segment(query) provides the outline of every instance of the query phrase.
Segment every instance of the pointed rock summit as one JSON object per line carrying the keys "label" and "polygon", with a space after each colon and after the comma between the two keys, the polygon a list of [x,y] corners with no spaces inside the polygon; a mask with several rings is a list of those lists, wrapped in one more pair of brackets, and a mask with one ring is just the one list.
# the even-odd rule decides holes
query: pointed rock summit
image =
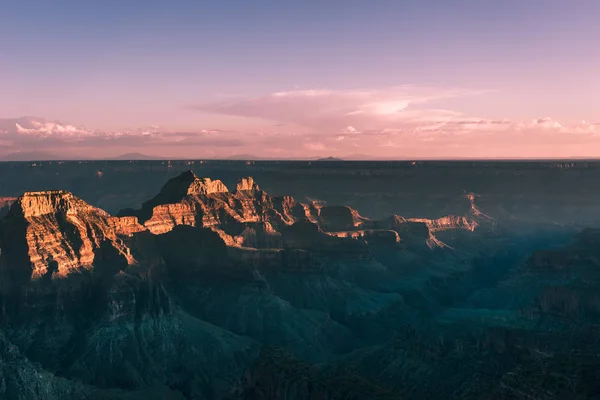
{"label": "pointed rock summit", "polygon": [[162,188],[158,195],[150,201],[155,201],[156,205],[161,204],[167,204],[179,202],[187,195],[205,195],[213,193],[227,193],[229,189],[219,180],[213,180],[209,178],[198,178],[193,171],[189,170],[168,181]]}
{"label": "pointed rock summit", "polygon": [[219,180],[213,180],[209,178],[196,178],[191,184],[188,189],[187,194],[192,195],[206,195],[216,193],[229,193],[228,188]]}
{"label": "pointed rock summit", "polygon": [[237,184],[236,191],[256,191],[260,190],[259,186],[258,185],[254,180],[252,177],[245,177],[247,178],[242,178],[240,182]]}
{"label": "pointed rock summit", "polygon": [[193,171],[189,170],[169,180],[155,197],[143,203],[140,210],[124,210],[118,215],[133,215],[138,217],[142,224],[152,218],[154,208],[160,206],[171,205],[180,203],[189,196],[203,196],[216,193],[229,193],[227,187],[219,180],[213,180],[209,178],[198,178]]}

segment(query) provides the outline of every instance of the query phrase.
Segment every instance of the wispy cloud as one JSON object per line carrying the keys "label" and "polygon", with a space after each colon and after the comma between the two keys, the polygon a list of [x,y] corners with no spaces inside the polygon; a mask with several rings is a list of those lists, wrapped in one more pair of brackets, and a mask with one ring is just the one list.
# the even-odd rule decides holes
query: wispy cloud
{"label": "wispy cloud", "polygon": [[234,116],[256,118],[307,127],[319,131],[338,131],[349,128],[354,131],[372,129],[383,129],[401,122],[415,122],[424,118],[443,118],[452,112],[444,110],[419,110],[412,107],[435,100],[476,94],[481,92],[458,89],[444,89],[410,86],[398,86],[377,90],[310,90],[279,92],[259,97],[235,99],[226,101],[197,105],[191,108],[203,111]]}
{"label": "wispy cloud", "polygon": [[65,148],[97,148],[101,152],[105,148],[124,149],[151,148],[155,150],[162,150],[170,148],[195,147],[213,147],[218,148],[239,147],[245,144],[242,135],[217,129],[200,129],[196,131],[175,131],[155,126],[144,127],[133,130],[112,131],[92,130],[57,121],[50,121],[36,117],[23,117],[14,119],[0,119],[0,141],[6,150],[17,151],[36,149],[56,149],[60,150]]}
{"label": "wispy cloud", "polygon": [[30,117],[15,119],[0,119],[0,148],[3,153],[16,150],[79,149],[99,149],[94,151],[130,151],[150,148],[153,153],[181,154],[186,156],[206,154],[224,156],[239,153],[246,153],[277,157],[304,157],[314,155],[328,155],[343,156],[357,151],[387,158],[426,157],[521,157],[585,155],[600,155],[600,125],[596,120],[567,123],[548,117],[534,117],[524,120],[492,119],[435,106],[441,98],[451,101],[458,97],[479,95],[481,91],[408,86],[398,86],[376,90],[299,90],[279,92],[251,98],[238,96],[214,103],[197,105],[193,109],[235,117],[249,118],[248,129],[223,129],[219,126],[183,131],[155,126],[116,131],[101,131],[62,122]]}
{"label": "wispy cloud", "polygon": [[578,124],[565,125],[551,118],[533,118],[529,120],[491,119],[466,114],[450,109],[443,109],[427,106],[438,100],[480,95],[489,91],[447,88],[422,87],[406,85],[374,90],[298,90],[274,93],[258,97],[233,99],[227,101],[196,105],[194,109],[231,116],[256,118],[308,129],[321,137],[321,142],[328,141],[344,142],[349,140],[356,141],[362,137],[379,138],[384,145],[392,138],[423,140],[423,135],[428,141],[465,135],[473,135],[472,140],[490,139],[490,135],[509,135],[513,133],[530,134],[598,134],[598,124],[584,121]]}
{"label": "wispy cloud", "polygon": [[16,132],[21,135],[49,136],[78,137],[86,136],[90,135],[90,132],[72,125],[65,124],[65,125],[55,122],[42,121],[34,119],[22,119],[15,123]]}

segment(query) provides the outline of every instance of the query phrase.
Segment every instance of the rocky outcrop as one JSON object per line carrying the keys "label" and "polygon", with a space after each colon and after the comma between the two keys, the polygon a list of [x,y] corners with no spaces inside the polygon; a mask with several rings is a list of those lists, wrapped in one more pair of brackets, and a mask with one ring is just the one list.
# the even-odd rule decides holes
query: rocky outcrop
{"label": "rocky outcrop", "polygon": [[246,178],[242,178],[240,182],[237,184],[236,188],[236,192],[252,191],[256,191],[260,190],[258,184],[255,183],[253,178],[252,177],[248,177]]}
{"label": "rocky outcrop", "polygon": [[9,211],[10,207],[17,199],[18,198],[12,197],[0,197],[0,218],[4,217],[8,212]]}
{"label": "rocky outcrop", "polygon": [[478,207],[475,202],[475,201],[478,196],[477,194],[473,193],[466,193],[465,198],[469,201],[470,205],[470,212],[472,216],[478,218],[482,220],[492,221],[494,218],[482,212]]}
{"label": "rocky outcrop", "polygon": [[[63,277],[81,268],[92,268],[96,251],[104,242],[108,243],[131,264],[135,261],[121,236],[130,236],[145,229],[132,218],[116,218],[101,210],[90,205],[67,191],[47,191],[45,192],[27,192],[14,203],[0,228],[2,232],[0,246],[6,254],[12,252],[11,247],[19,247],[20,240],[25,240],[28,261],[31,265],[31,278],[35,279],[47,276]],[[24,237],[17,237],[21,233]],[[8,268],[5,263],[4,268]]]}
{"label": "rocky outcrop", "polygon": [[480,225],[475,219],[464,216],[447,215],[447,216],[435,219],[411,218],[405,221],[408,223],[417,223],[424,224],[427,228],[429,232],[427,237],[425,240],[428,247],[432,249],[439,248],[444,248],[451,249],[453,248],[440,238],[440,234],[451,232],[473,232]]}
{"label": "rocky outcrop", "polygon": [[[216,227],[223,224],[238,223],[249,223],[273,220],[277,223],[282,223],[284,218],[274,208],[272,199],[260,190],[252,178],[245,178],[238,184],[236,192],[230,193],[221,181],[208,178],[199,178],[189,171],[167,182],[156,197],[143,204],[139,211],[127,210],[120,215],[129,215],[138,216],[146,228],[155,234],[161,234],[169,231],[178,225],[183,225],[203,227]],[[284,207],[280,210],[289,215],[290,211]]]}
{"label": "rocky outcrop", "polygon": [[228,246],[253,249],[303,249],[325,254],[341,251],[364,258],[367,253],[364,246],[384,244],[391,248],[402,242],[404,246],[427,246],[431,248],[450,248],[436,237],[435,233],[451,231],[474,231],[480,223],[466,216],[448,216],[437,219],[408,219],[398,216],[383,220],[369,220],[350,207],[325,205],[318,202],[301,203],[289,196],[273,197],[261,190],[251,177],[241,179],[234,192],[230,192],[221,181],[198,177],[190,170],[168,181],[156,196],[144,203],[140,210],[126,210],[118,217],[114,217],[65,191],[28,192],[15,201],[4,223],[4,238],[0,243],[4,265],[18,263],[7,259],[16,260],[24,256],[7,232],[23,232],[26,258],[31,265],[30,277],[37,279],[46,276],[63,277],[81,268],[88,269],[94,264],[95,252],[103,244],[109,244],[132,265],[136,262],[128,243],[136,235],[146,231],[154,235],[160,235],[173,231],[178,225],[213,229]]}
{"label": "rocky outcrop", "polygon": [[155,197],[143,203],[140,210],[124,210],[118,215],[122,216],[133,215],[138,217],[141,223],[145,222],[153,216],[153,209],[158,206],[178,203],[185,199],[187,195],[207,195],[217,193],[228,193],[228,190],[220,180],[212,180],[209,178],[199,178],[191,171],[187,171],[169,180]]}
{"label": "rocky outcrop", "polygon": [[159,205],[152,208],[151,215],[144,223],[145,227],[154,234],[162,234],[171,231],[175,227],[179,225],[196,226],[203,226],[202,220],[201,209],[198,204],[187,202]]}
{"label": "rocky outcrop", "polygon": [[219,180],[213,180],[209,178],[201,178],[195,177],[194,181],[190,185],[187,191],[187,195],[207,195],[217,193],[228,193],[227,187]]}
{"label": "rocky outcrop", "polygon": [[213,181],[208,178],[198,178],[193,172],[189,171],[169,181],[153,199],[147,202],[137,211],[126,211],[123,215],[128,214],[138,216],[148,230],[154,234],[161,234],[171,231],[175,226],[182,225],[213,228],[231,246],[258,248],[283,248],[284,242],[280,236],[287,227],[297,223],[307,221],[317,226],[322,232],[331,232],[331,236],[350,238],[378,238],[397,243],[402,238],[407,244],[419,242],[430,247],[449,247],[435,237],[435,233],[440,231],[459,230],[474,231],[479,225],[474,219],[464,216],[448,216],[434,220],[428,219],[408,219],[398,216],[394,216],[387,220],[370,220],[361,216],[356,210],[346,206],[329,206],[318,202],[302,203],[289,196],[273,197],[261,190],[251,177],[244,178],[237,184],[235,192],[231,192],[219,181]]}
{"label": "rocky outcrop", "polygon": [[128,236],[130,237],[137,233],[145,231],[147,228],[140,224],[137,217],[130,217],[112,217],[108,220],[109,224],[114,228],[116,235],[124,236]]}
{"label": "rocky outcrop", "polygon": [[371,220],[363,222],[363,228],[393,230],[398,232],[401,238],[408,238],[406,237],[425,239],[429,236],[430,230],[426,222],[410,220],[400,216],[394,215],[386,219],[380,220]]}
{"label": "rocky outcrop", "polygon": [[476,220],[463,216],[451,215],[436,219],[431,219],[411,218],[407,220],[411,222],[424,223],[428,227],[431,232],[435,232],[449,230],[461,230],[474,231],[479,225]]}
{"label": "rocky outcrop", "polygon": [[303,204],[296,201],[293,197],[289,196],[284,196],[280,197],[272,197],[273,209],[281,219],[282,222],[287,225],[290,225],[299,220],[307,219],[311,220],[310,216],[309,218],[310,212],[307,216],[307,206]]}

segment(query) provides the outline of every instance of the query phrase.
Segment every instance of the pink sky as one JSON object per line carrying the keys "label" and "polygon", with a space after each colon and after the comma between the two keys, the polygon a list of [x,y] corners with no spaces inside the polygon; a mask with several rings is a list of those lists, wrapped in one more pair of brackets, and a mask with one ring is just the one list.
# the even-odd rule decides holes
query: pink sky
{"label": "pink sky", "polygon": [[216,158],[245,153],[267,158],[344,157],[353,154],[390,159],[439,158],[501,158],[600,157],[600,53],[596,50],[600,33],[600,0],[457,1],[415,0],[368,2],[360,0],[248,1],[243,0],[147,2],[85,2],[69,0],[60,7],[43,0],[7,3],[0,13],[0,145],[0,157],[13,152],[45,151],[64,157],[109,157],[131,152],[174,158]]}

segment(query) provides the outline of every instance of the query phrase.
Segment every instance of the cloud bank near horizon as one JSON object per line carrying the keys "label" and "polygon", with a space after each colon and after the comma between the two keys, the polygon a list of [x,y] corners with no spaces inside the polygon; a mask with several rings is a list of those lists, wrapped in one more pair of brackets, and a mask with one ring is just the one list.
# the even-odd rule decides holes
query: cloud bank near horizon
{"label": "cloud bank near horizon", "polygon": [[20,151],[43,150],[79,153],[91,157],[108,156],[135,151],[170,157],[224,157],[240,153],[248,153],[271,158],[289,158],[331,155],[338,156],[360,153],[379,158],[474,158],[515,157],[532,158],[581,156],[592,157],[600,155],[600,123],[583,121],[573,124],[565,124],[548,117],[525,120],[491,119],[434,106],[440,99],[449,102],[455,98],[480,95],[486,92],[451,88],[416,87],[407,85],[375,90],[301,90],[277,92],[258,97],[236,97],[224,101],[195,105],[187,108],[207,113],[246,118],[251,129],[204,128],[182,132],[155,126],[111,132],[90,129],[36,117],[0,119],[0,154]]}

